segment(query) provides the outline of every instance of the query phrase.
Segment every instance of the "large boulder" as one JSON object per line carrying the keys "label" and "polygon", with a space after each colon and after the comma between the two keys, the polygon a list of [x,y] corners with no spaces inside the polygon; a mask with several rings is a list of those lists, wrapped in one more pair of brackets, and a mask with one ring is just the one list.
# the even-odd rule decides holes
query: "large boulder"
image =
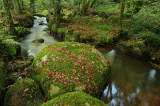
{"label": "large boulder", "polygon": [[13,85],[9,88],[5,95],[4,106],[40,106],[38,105],[42,104],[43,100],[43,97],[38,85],[39,84],[36,84],[34,80],[27,78],[23,79],[18,81]]}
{"label": "large boulder", "polygon": [[62,42],[60,43],[54,43],[49,45],[42,49],[40,53],[37,55],[32,64],[31,68],[31,72],[33,79],[37,81],[41,87],[45,94],[49,99],[65,93],[71,91],[83,91],[97,97],[99,97],[105,82],[108,79],[109,69],[104,58],[98,50],[97,50],[92,46],[80,43]]}
{"label": "large boulder", "polygon": [[63,95],[62,95],[59,97],[54,98],[46,103],[45,103],[40,106],[77,106],[75,105],[82,106],[105,106],[105,104],[104,104],[99,100],[89,95],[82,92],[69,92],[71,93],[67,93]]}

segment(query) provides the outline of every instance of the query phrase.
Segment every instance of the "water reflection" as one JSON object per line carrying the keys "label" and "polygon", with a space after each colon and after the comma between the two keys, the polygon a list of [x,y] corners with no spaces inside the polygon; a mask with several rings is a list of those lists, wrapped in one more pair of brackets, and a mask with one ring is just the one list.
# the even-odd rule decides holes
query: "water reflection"
{"label": "water reflection", "polygon": [[129,105],[145,106],[151,105],[155,106],[160,105],[160,72],[159,72],[151,67],[150,65],[144,62],[128,56],[122,54],[115,49],[111,49],[106,51],[101,51],[102,54],[106,57],[107,57],[111,64],[112,71],[111,72],[110,80],[108,85],[104,91],[104,92],[101,99],[103,102],[108,104],[111,106],[131,106]]}
{"label": "water reflection", "polygon": [[[21,43],[21,48],[22,48],[21,52],[23,56],[29,56],[31,55],[35,57],[37,54],[38,53],[39,53],[41,49],[45,47],[46,45],[56,42],[58,42],[45,31],[48,27],[46,24],[47,24],[47,21],[45,17],[43,17],[33,16],[35,17],[34,22],[34,24],[30,31],[32,32],[28,35],[26,37]],[[44,43],[35,43],[31,41],[35,40],[40,38],[43,38],[44,39]]]}

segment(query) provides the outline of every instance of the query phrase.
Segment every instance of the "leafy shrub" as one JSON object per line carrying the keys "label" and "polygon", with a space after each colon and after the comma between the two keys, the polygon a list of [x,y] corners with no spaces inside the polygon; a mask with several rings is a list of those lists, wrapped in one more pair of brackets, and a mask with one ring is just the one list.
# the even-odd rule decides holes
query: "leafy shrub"
{"label": "leafy shrub", "polygon": [[29,33],[29,30],[21,26],[17,26],[19,27],[15,27],[15,28],[17,32],[18,36],[21,36]]}
{"label": "leafy shrub", "polygon": [[0,49],[0,57],[4,58],[2,59],[8,59],[6,57],[10,55],[12,56],[16,54],[16,47],[21,44],[17,42],[12,39],[14,37],[12,36],[0,36],[0,46],[1,44]]}
{"label": "leafy shrub", "polygon": [[58,28],[58,34],[60,34],[65,35],[65,34],[67,30],[66,28]]}
{"label": "leafy shrub", "polygon": [[155,34],[151,32],[142,32],[140,33],[136,36],[131,39],[137,40],[135,39],[140,39],[144,40],[145,45],[148,46],[149,50],[152,51],[156,51],[160,49],[160,37]]}
{"label": "leafy shrub", "polygon": [[110,44],[114,42],[113,41],[115,37],[110,35],[107,35],[106,38],[106,42]]}
{"label": "leafy shrub", "polygon": [[140,10],[141,11],[136,14],[132,16],[134,17],[131,18],[127,21],[126,21],[124,25],[124,29],[128,30],[131,33],[137,34],[141,32],[142,31],[150,31],[154,33],[159,34],[160,32],[160,8],[156,6],[157,7],[154,6],[150,7],[145,7]]}

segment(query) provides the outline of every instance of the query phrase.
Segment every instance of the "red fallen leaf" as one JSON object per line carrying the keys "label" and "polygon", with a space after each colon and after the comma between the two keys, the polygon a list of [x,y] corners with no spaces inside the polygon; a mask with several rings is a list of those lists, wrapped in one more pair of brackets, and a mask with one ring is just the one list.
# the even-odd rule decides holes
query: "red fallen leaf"
{"label": "red fallen leaf", "polygon": [[74,79],[72,76],[71,79]]}
{"label": "red fallen leaf", "polygon": [[36,104],[36,100],[34,98],[33,102]]}

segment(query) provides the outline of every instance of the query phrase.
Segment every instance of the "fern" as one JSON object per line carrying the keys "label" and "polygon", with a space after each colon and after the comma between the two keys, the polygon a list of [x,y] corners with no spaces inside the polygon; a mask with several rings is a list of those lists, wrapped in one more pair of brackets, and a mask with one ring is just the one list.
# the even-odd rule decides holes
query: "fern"
{"label": "fern", "polygon": [[4,58],[9,55],[11,55],[12,56],[16,54],[16,47],[20,45],[21,44],[17,42],[12,39],[13,38],[15,37],[10,35],[9,35],[7,36],[0,36],[0,46],[1,44],[0,49],[0,57]]}

